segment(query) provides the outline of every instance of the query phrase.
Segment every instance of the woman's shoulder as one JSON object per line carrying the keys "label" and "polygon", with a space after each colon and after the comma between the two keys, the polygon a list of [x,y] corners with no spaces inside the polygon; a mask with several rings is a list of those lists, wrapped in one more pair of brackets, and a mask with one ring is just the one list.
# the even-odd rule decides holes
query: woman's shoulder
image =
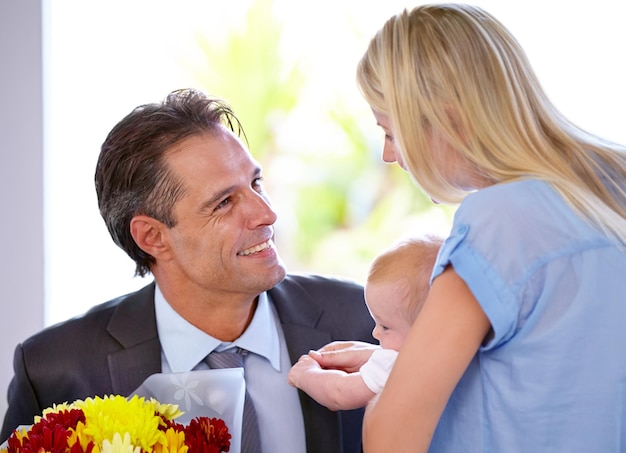
{"label": "woman's shoulder", "polygon": [[546,230],[558,235],[563,234],[567,231],[575,231],[578,238],[581,233],[588,234],[592,233],[592,229],[587,224],[566,202],[562,196],[547,182],[534,179],[528,179],[498,184],[479,190],[467,196],[458,209],[455,218],[455,223],[471,225],[475,228],[490,230],[506,227],[530,233],[535,229]]}
{"label": "woman's shoulder", "polygon": [[513,210],[533,208],[535,210],[537,202],[542,201],[550,201],[554,203],[559,201],[554,197],[557,195],[551,185],[544,181],[533,179],[525,179],[509,182],[496,184],[479,190],[467,196],[460,206],[460,210],[475,209],[481,209],[498,208],[506,210]]}
{"label": "woman's shoulder", "polygon": [[525,264],[549,256],[555,256],[578,252],[588,248],[602,247],[608,245],[608,239],[584,220],[549,183],[539,180],[529,179],[502,184],[498,184],[478,191],[466,197],[456,213],[451,238],[452,242],[463,242],[476,252],[497,262],[510,256],[525,257]]}

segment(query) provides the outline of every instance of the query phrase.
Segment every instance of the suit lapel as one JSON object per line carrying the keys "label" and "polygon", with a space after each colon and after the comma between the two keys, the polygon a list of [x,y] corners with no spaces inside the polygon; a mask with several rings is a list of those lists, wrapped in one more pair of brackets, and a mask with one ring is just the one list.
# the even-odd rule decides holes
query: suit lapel
{"label": "suit lapel", "polygon": [[[315,328],[323,312],[322,308],[312,299],[307,291],[299,284],[287,277],[284,281],[268,292],[271,300],[274,304],[279,315],[292,365],[296,362],[300,356],[307,353],[312,349],[317,349],[330,342],[332,338],[328,332]],[[317,403],[302,391],[298,391],[304,419],[307,451],[314,452],[329,451],[338,452],[342,451],[339,413],[330,411]]]}
{"label": "suit lapel", "polygon": [[114,394],[128,395],[141,385],[146,378],[161,371],[161,348],[157,333],[154,303],[154,282],[139,291],[123,298],[119,303],[109,322],[108,329],[109,334],[119,342],[123,349],[109,354],[108,358],[109,370]]}

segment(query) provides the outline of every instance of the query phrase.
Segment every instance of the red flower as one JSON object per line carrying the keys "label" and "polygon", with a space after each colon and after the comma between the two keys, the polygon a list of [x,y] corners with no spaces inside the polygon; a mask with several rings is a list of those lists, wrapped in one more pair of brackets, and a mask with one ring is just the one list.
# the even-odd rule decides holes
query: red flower
{"label": "red flower", "polygon": [[67,449],[68,430],[59,425],[55,426],[46,425],[39,427],[38,431],[29,433],[28,437],[25,437],[20,441],[17,436],[11,436],[8,441],[8,453],[37,453],[41,451],[52,453],[64,453]]}
{"label": "red flower", "polygon": [[189,453],[216,453],[229,452],[231,435],[222,419],[203,417],[195,417],[185,429],[185,443],[189,448]]}
{"label": "red flower", "polygon": [[79,421],[85,423],[85,415],[81,409],[72,409],[68,410],[64,410],[57,412],[53,412],[46,414],[43,418],[42,422],[46,422],[50,424],[59,425],[65,428],[74,428]]}
{"label": "red flower", "polygon": [[72,409],[67,411],[61,411],[57,413],[50,413],[41,418],[39,422],[33,425],[27,436],[22,438],[14,433],[8,440],[8,453],[36,453],[42,451],[53,453],[64,453],[68,450],[67,440],[69,436],[68,428],[74,428],[79,421],[85,422],[84,412],[78,409]]}

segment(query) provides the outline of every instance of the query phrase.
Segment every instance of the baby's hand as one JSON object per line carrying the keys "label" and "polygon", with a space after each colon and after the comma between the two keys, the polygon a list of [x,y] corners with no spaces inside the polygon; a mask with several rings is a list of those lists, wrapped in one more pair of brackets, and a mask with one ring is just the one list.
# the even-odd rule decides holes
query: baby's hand
{"label": "baby's hand", "polygon": [[307,373],[313,372],[322,368],[319,363],[308,355],[304,355],[299,358],[297,363],[293,365],[288,375],[288,380],[289,384],[295,387],[301,388],[301,381],[303,376]]}

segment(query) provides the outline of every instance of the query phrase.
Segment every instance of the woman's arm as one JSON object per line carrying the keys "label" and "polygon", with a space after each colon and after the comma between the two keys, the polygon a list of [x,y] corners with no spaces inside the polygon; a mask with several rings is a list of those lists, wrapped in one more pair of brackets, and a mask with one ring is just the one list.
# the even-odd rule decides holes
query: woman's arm
{"label": "woman's arm", "polygon": [[428,450],[435,428],[451,394],[490,329],[489,321],[466,284],[456,273],[451,266],[434,280],[429,294],[399,354],[385,387],[379,396],[368,405],[364,420],[364,452],[376,453],[390,451],[406,451],[406,446],[411,445],[411,451],[424,452]]}

